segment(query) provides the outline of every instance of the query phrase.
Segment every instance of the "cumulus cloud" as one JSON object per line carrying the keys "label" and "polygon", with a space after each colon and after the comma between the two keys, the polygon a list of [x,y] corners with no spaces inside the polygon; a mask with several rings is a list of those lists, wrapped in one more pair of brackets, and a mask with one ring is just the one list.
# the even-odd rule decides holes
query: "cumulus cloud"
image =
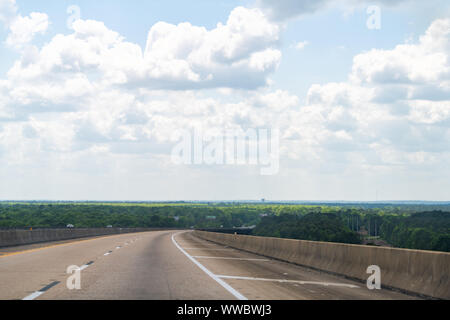
{"label": "cumulus cloud", "polygon": [[[147,49],[141,54],[139,46],[124,41],[119,34],[108,29],[101,22],[78,20],[74,25],[75,33],[68,36],[58,35],[40,50],[30,52],[14,65],[7,76],[9,80],[2,83],[4,100],[23,106],[14,108],[25,114],[28,110],[53,111],[62,112],[59,121],[70,123],[59,128],[81,149],[97,144],[156,141],[163,143],[170,142],[171,133],[178,128],[223,128],[280,127],[284,138],[298,146],[286,151],[290,157],[311,156],[327,150],[356,151],[371,147],[376,155],[381,146],[410,152],[432,152],[432,140],[439,136],[443,139],[448,138],[449,106],[448,98],[449,82],[449,19],[434,21],[417,43],[399,45],[391,50],[373,50],[356,56],[348,82],[312,85],[306,97],[306,104],[301,107],[299,97],[282,90],[272,91],[259,90],[238,101],[223,102],[215,98],[204,98],[200,92],[185,90],[154,90],[150,87],[138,89],[120,86],[135,65],[133,60],[120,58],[124,56],[142,57],[140,63],[145,64],[146,59],[166,61],[203,61],[204,67],[213,70],[215,65],[223,63],[232,65],[255,54],[237,44],[243,39],[230,37],[233,22],[215,29],[227,39],[228,47],[209,39],[209,31],[187,24],[178,26],[157,24],[150,31]],[[266,33],[257,28],[247,32],[256,37]],[[199,40],[182,42],[189,35],[188,29]],[[257,53],[265,53],[264,45],[258,44]],[[185,82],[200,81],[195,77],[189,80],[187,70]],[[254,65],[264,69],[264,59]],[[194,62],[185,65],[191,72]],[[444,142],[437,150],[443,150]],[[164,52],[172,52],[168,57]]]}
{"label": "cumulus cloud", "polygon": [[[89,20],[79,20],[73,23],[74,33],[67,35],[57,34],[50,42],[40,49],[28,50],[9,72],[8,77],[15,85],[14,95],[22,100],[47,100],[53,96],[57,100],[64,100],[60,96],[69,91],[77,92],[82,95],[105,85],[116,85],[131,89],[143,88],[177,90],[212,88],[230,88],[253,89],[266,85],[270,74],[278,67],[282,54],[277,48],[280,29],[278,25],[270,22],[259,9],[250,9],[239,7],[231,12],[226,24],[218,24],[215,29],[209,30],[186,23],[176,25],[160,22],[154,25],[149,32],[146,48],[142,50],[139,45],[125,41],[121,35],[109,29],[101,22]],[[44,19],[40,20],[35,17],[34,22],[41,21],[42,29],[33,28],[34,33],[44,29]],[[18,38],[27,39],[26,35]],[[70,87],[67,81],[72,81]]]}
{"label": "cumulus cloud", "polygon": [[48,28],[49,24],[48,16],[45,13],[33,12],[28,16],[23,17],[22,15],[18,14],[18,10],[15,0],[0,0],[0,23],[2,23],[5,28],[9,30],[9,34],[6,40],[6,44],[10,47],[17,49],[22,49],[31,42],[36,34],[44,34]]}
{"label": "cumulus cloud", "polygon": [[418,44],[403,44],[399,45],[393,50],[384,50],[374,49],[368,52],[355,56],[354,61],[352,75],[353,80],[368,83],[378,83],[427,84],[439,82],[450,79],[449,58],[448,54],[450,51],[450,19],[439,19],[434,21],[423,36],[421,36]]}
{"label": "cumulus cloud", "polygon": [[[311,112],[313,107],[315,114],[320,115],[317,125],[323,128],[322,134],[315,139],[329,142],[332,135],[336,139],[351,141],[351,148],[357,150],[362,146],[371,149],[377,154],[390,150],[390,155],[396,154],[395,159],[404,163],[418,158],[406,154],[418,153],[449,152],[450,140],[449,118],[450,110],[450,102],[448,96],[450,57],[449,43],[450,39],[450,19],[439,19],[434,21],[417,43],[399,45],[390,50],[373,50],[357,55],[354,59],[353,67],[348,82],[315,85],[310,88],[307,98],[307,105],[300,112]],[[290,130],[295,132],[295,126]],[[387,158],[379,156],[381,160]]]}
{"label": "cumulus cloud", "polygon": [[299,100],[297,96],[291,94],[287,91],[281,90],[277,90],[266,94],[259,94],[251,99],[252,104],[257,108],[260,107],[277,111],[286,111],[295,108],[299,106]]}
{"label": "cumulus cloud", "polygon": [[153,87],[170,88],[174,89],[224,87],[252,89],[266,85],[267,76],[277,68],[281,58],[281,52],[275,48],[279,40],[280,27],[276,24],[270,22],[260,10],[238,7],[231,12],[226,24],[219,23],[215,29],[209,30],[186,23],[175,25],[161,22],[154,25],[149,32],[141,68],[122,73],[125,81],[133,85],[149,85]]}
{"label": "cumulus cloud", "polygon": [[7,45],[14,47],[20,47],[30,42],[36,34],[41,34],[45,33],[49,25],[48,16],[45,14],[36,12],[32,12],[29,16],[24,17],[18,16],[11,22],[10,27],[10,33],[6,41]]}
{"label": "cumulus cloud", "polygon": [[[140,155],[159,162],[151,164],[156,168],[167,170],[170,146],[174,143],[173,134],[177,129],[202,129],[220,132],[225,129],[280,128],[282,158],[295,168],[300,167],[324,170],[355,168],[377,172],[391,166],[422,166],[430,163],[440,168],[449,157],[450,133],[449,19],[436,20],[416,43],[401,44],[389,50],[373,50],[356,55],[348,81],[311,85],[303,104],[300,98],[285,90],[275,90],[265,85],[269,76],[276,68],[281,58],[277,45],[280,38],[280,26],[272,22],[258,9],[237,8],[231,12],[228,21],[211,30],[186,23],[176,25],[160,22],[150,29],[145,49],[134,43],[128,42],[118,33],[106,27],[101,21],[79,20],[73,24],[73,33],[66,35],[58,34],[42,47],[28,46],[9,71],[6,79],[0,81],[0,149],[15,151],[0,155],[7,166],[31,163],[37,158],[42,162],[44,152],[54,162],[47,165],[67,167],[84,157],[89,157],[93,169],[104,167],[95,159],[120,159],[131,157],[134,168]],[[193,90],[211,88],[216,90]]]}
{"label": "cumulus cloud", "polygon": [[[421,123],[426,125],[417,128],[413,131],[425,133],[430,130],[429,125],[448,123],[448,112],[450,97],[450,19],[438,19],[433,22],[417,43],[400,44],[391,50],[374,50],[355,56],[350,81],[357,87],[372,88],[370,102],[386,107],[390,114],[406,117],[415,124]],[[441,129],[442,138],[447,137],[445,129]],[[430,146],[433,140],[429,140]]]}

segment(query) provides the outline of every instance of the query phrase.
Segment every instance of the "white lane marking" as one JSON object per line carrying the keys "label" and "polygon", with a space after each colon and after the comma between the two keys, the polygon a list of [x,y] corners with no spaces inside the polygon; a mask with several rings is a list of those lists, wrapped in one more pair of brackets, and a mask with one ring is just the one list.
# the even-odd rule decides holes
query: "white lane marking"
{"label": "white lane marking", "polygon": [[45,292],[37,291],[28,296],[22,299],[23,300],[33,300],[35,299],[44,293]]}
{"label": "white lane marking", "polygon": [[194,258],[190,255],[182,248],[179,246],[175,239],[175,236],[181,233],[183,232],[178,233],[172,235],[172,241],[175,246],[184,254],[195,264],[203,271],[214,280],[217,282],[229,292],[237,298],[237,299],[242,300],[248,300],[246,297],[236,290],[229,285],[224,281],[218,277],[205,267]]}
{"label": "white lane marking", "polygon": [[219,257],[201,256],[193,256],[194,258],[199,259],[216,259],[233,260],[250,261],[259,261],[268,262],[271,260],[265,259],[247,258],[243,258],[225,257]]}
{"label": "white lane marking", "polygon": [[235,276],[217,275],[218,278],[225,279],[245,280],[256,281],[278,282],[281,283],[292,283],[305,285],[306,284],[316,285],[329,286],[345,287],[352,288],[359,288],[358,286],[349,284],[339,283],[320,282],[308,281],[291,280],[281,279],[271,279],[261,278],[247,277]]}
{"label": "white lane marking", "polygon": [[26,297],[21,300],[33,300],[41,295],[52,288],[60,283],[59,281],[55,281],[37,291]]}
{"label": "white lane marking", "polygon": [[200,248],[183,248],[186,250],[198,250],[213,251],[234,251],[234,249],[216,249]]}
{"label": "white lane marking", "polygon": [[[197,244],[205,247],[203,248],[209,248],[207,247],[211,248],[216,247],[218,246],[214,244],[209,245],[211,244],[203,244],[199,243]],[[184,243],[180,242],[178,243],[182,246],[197,245],[194,243]],[[230,248],[227,246],[223,246],[223,248]]]}

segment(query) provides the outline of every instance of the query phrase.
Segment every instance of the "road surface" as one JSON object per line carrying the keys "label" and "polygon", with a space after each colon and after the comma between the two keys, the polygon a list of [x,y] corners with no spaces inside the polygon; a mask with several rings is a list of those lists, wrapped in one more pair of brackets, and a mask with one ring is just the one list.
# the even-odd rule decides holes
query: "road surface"
{"label": "road surface", "polygon": [[[347,279],[255,255],[208,242],[197,238],[190,231],[159,231],[153,232],[117,235],[87,239],[0,249],[0,300],[70,300],[222,300],[246,299],[259,300],[386,299],[414,299],[418,298],[389,290],[368,290],[364,283],[352,281]],[[74,274],[67,274],[67,268],[74,265],[81,268],[80,277],[80,289],[68,290],[67,279]]]}

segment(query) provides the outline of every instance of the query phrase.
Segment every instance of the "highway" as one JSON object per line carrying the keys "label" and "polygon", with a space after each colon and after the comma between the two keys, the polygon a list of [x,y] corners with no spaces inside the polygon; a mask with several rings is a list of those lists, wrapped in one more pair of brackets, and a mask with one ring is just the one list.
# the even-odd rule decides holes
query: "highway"
{"label": "highway", "polygon": [[[391,300],[418,299],[416,297],[385,289],[379,290],[369,290],[364,283],[352,281],[341,277],[270,259],[219,245],[196,238],[190,231],[158,231],[142,233],[117,235],[87,239],[8,248],[0,248],[0,300],[192,300],[321,300],[386,299]],[[66,285],[67,279],[72,275],[65,272],[70,265],[75,265],[81,268],[81,289],[69,290]]]}

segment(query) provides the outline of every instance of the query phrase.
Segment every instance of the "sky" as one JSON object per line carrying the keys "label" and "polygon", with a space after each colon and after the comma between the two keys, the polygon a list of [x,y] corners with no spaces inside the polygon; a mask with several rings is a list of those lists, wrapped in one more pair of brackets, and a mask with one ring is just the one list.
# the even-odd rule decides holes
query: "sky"
{"label": "sky", "polygon": [[[314,0],[140,1],[136,0],[62,1],[0,0],[0,200],[111,200],[115,201],[230,200],[337,200],[358,201],[418,200],[450,201],[450,8],[448,1],[389,0]],[[254,164],[250,159],[238,165],[219,161],[208,163],[206,155],[198,162],[176,162],[173,155],[180,142],[180,134],[201,134],[205,147],[210,140],[222,137],[227,132],[269,132],[270,142],[277,141],[270,149],[272,164],[276,162],[276,170],[264,175],[261,149]]]}

